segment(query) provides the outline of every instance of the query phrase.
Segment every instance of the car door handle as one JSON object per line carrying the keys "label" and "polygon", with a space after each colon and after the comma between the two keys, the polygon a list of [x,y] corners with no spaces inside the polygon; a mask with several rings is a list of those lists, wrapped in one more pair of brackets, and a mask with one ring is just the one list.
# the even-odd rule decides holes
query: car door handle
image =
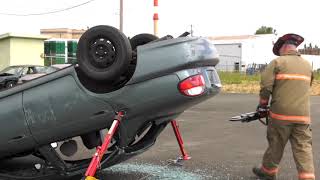
{"label": "car door handle", "polygon": [[12,138],[7,142],[12,142],[21,140],[25,138],[27,136],[23,135],[19,135],[21,136],[17,136]]}
{"label": "car door handle", "polygon": [[93,116],[97,116],[102,115],[107,113],[108,111],[103,110],[98,112],[97,112],[93,114]]}
{"label": "car door handle", "polygon": [[110,116],[110,111],[104,110],[100,110],[102,111],[99,111],[93,114],[90,118],[90,119],[94,119],[93,120],[102,118],[103,119],[109,116]]}

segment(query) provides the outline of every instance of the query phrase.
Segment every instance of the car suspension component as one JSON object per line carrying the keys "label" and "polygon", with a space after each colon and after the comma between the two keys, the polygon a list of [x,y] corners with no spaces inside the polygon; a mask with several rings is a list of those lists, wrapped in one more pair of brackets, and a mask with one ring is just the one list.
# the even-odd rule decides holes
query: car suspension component
{"label": "car suspension component", "polygon": [[102,145],[97,147],[96,149],[96,153],[94,154],[90,164],[85,174],[85,180],[98,180],[94,177],[95,175],[97,170],[100,166],[100,162],[103,157],[103,156],[107,150],[108,146],[109,145],[111,141],[113,136],[118,128],[121,121],[124,116],[124,112],[123,111],[119,111],[121,112],[116,113],[116,116],[111,126],[111,127],[105,137],[104,141]]}

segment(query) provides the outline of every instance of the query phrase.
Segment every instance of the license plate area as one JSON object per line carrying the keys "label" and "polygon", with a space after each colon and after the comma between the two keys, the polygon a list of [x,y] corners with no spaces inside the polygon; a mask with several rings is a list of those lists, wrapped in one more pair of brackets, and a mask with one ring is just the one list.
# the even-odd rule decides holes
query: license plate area
{"label": "license plate area", "polygon": [[206,73],[209,80],[212,86],[215,85],[213,86],[221,87],[221,82],[218,74],[215,69],[209,69],[205,71],[207,72]]}

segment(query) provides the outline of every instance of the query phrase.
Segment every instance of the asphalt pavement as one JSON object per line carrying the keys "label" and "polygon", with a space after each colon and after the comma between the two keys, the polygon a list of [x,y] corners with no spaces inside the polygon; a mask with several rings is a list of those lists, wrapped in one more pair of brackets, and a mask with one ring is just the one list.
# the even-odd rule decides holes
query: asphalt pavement
{"label": "asphalt pavement", "polygon": [[[114,180],[123,179],[145,180],[150,179],[182,180],[205,179],[230,180],[252,180],[256,179],[251,172],[252,167],[261,163],[262,156],[267,146],[266,135],[266,127],[257,121],[249,123],[229,122],[228,119],[241,113],[254,111],[258,101],[258,95],[242,94],[220,94],[186,111],[177,119],[180,127],[187,152],[192,156],[191,160],[183,162],[182,166],[173,162],[180,154],[178,145],[171,127],[169,125],[160,136],[155,145],[148,151],[130,160],[105,171],[102,179]],[[320,176],[320,121],[318,117],[320,116],[320,97],[315,96],[311,98],[311,104],[314,154],[316,177]],[[285,154],[280,165],[279,180],[286,180],[297,179],[297,173],[293,159],[290,144],[288,144],[286,148]]]}
{"label": "asphalt pavement", "polygon": [[[263,154],[267,147],[266,134],[266,127],[257,121],[249,123],[231,122],[227,120],[231,117],[246,112],[250,112],[255,110],[258,100],[258,95],[242,94],[220,94],[185,111],[178,119],[177,118],[186,150],[192,159],[187,161],[177,162],[176,160],[180,153],[178,144],[170,124],[162,133],[153,147],[146,152],[125,162],[104,170],[99,178],[101,180],[256,180],[251,171],[252,167],[260,165]],[[320,107],[320,96],[313,96],[311,99],[311,104],[314,156],[316,176],[320,177],[320,117]],[[297,179],[297,173],[290,148],[290,144],[288,144],[282,161],[280,166],[279,180],[293,180]],[[81,177],[68,178],[68,180],[79,180]]]}

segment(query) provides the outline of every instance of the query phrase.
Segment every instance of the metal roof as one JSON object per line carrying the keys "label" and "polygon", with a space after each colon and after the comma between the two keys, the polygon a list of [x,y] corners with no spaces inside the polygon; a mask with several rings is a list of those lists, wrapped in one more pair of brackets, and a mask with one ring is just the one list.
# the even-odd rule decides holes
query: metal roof
{"label": "metal roof", "polygon": [[38,39],[45,40],[49,38],[48,36],[38,35],[31,35],[21,34],[11,33],[8,33],[0,35],[0,41],[1,39],[12,38],[17,38],[32,39]]}

